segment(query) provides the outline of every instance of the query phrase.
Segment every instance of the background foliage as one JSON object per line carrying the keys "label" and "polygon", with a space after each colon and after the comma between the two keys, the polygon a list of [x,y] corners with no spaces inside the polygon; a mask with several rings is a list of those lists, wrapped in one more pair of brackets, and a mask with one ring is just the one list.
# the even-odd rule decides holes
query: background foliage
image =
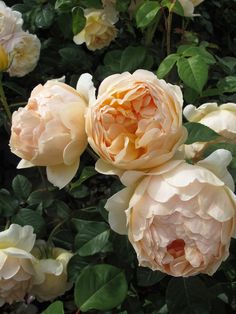
{"label": "background foliage", "polygon": [[[69,277],[75,287],[50,306],[50,302],[40,303],[6,305],[1,309],[1,313],[35,313],[54,314],[87,312],[92,313],[143,314],[185,314],[236,313],[236,240],[231,243],[230,256],[215,275],[211,277],[204,275],[188,278],[174,278],[138,266],[135,254],[126,237],[118,235],[111,231],[107,221],[107,213],[104,207],[106,199],[122,187],[115,177],[106,177],[95,172],[94,167],[95,160],[87,151],[83,154],[79,171],[73,181],[64,189],[59,191],[47,182],[43,168],[16,170],[18,158],[10,153],[8,145],[10,125],[2,109],[0,115],[0,187],[0,225],[3,230],[6,223],[13,222],[23,225],[28,224],[32,225],[39,238],[50,239],[56,245],[75,252],[68,266]],[[236,102],[236,4],[236,0],[205,1],[196,10],[201,15],[192,19],[182,17],[181,9],[176,5],[173,16],[170,41],[168,43],[168,10],[171,6],[171,1],[162,1],[162,9],[159,1],[144,1],[135,13],[126,11],[131,1],[125,0],[118,0],[116,6],[120,14],[119,21],[116,25],[119,31],[117,39],[108,47],[91,53],[84,45],[80,46],[73,43],[73,34],[78,32],[84,27],[83,8],[101,8],[101,2],[97,0],[25,0],[21,1],[6,1],[7,5],[23,13],[24,28],[35,34],[40,38],[42,45],[40,60],[35,70],[23,78],[11,78],[5,73],[3,80],[5,91],[12,111],[25,104],[33,87],[50,79],[66,75],[66,83],[75,87],[78,77],[85,72],[93,73],[96,86],[108,75],[143,68],[156,72],[158,77],[182,86],[185,104],[192,103],[198,105],[209,100],[220,102]],[[236,159],[236,149],[232,145],[230,149]],[[189,143],[200,139],[192,138],[190,131]],[[235,174],[235,168],[232,163],[231,171]]]}

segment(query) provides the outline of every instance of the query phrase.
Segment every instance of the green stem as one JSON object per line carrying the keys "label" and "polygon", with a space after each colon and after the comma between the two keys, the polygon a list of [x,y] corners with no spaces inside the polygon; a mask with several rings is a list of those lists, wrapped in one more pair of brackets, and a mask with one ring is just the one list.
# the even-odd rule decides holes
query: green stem
{"label": "green stem", "polygon": [[172,17],[173,15],[171,11],[170,11],[168,16],[167,23],[167,39],[166,37],[167,43],[167,54],[168,56],[171,52],[171,33],[172,21]]}
{"label": "green stem", "polygon": [[163,12],[159,11],[156,17],[155,22],[150,25],[147,29],[145,41],[145,45],[149,47],[152,42],[152,40],[156,31],[158,25],[161,18],[162,13]]}
{"label": "green stem", "polygon": [[63,220],[55,226],[49,235],[47,243],[48,242],[49,244],[52,243],[52,238],[56,231],[66,222],[71,218],[69,217],[67,217],[67,218]]}
{"label": "green stem", "polygon": [[6,99],[2,83],[2,73],[0,73],[0,99],[3,107],[6,113],[9,120],[11,121],[11,113]]}

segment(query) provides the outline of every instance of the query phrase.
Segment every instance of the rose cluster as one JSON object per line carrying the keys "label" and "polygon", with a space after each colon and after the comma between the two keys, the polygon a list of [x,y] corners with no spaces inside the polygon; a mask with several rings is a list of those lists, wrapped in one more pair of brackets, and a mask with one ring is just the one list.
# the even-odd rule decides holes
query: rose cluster
{"label": "rose cluster", "polygon": [[33,70],[37,64],[39,58],[41,45],[39,40],[37,36],[30,33],[22,30],[23,20],[20,12],[12,10],[11,8],[7,7],[3,1],[0,1],[0,72],[8,72],[10,76],[20,77],[24,76]]}
{"label": "rose cluster", "polygon": [[[227,168],[232,159],[230,151],[219,149],[204,159],[198,158],[196,164],[189,164],[184,160],[188,157],[186,152],[190,150],[184,143],[187,137],[187,132],[182,122],[183,96],[179,87],[158,79],[153,73],[145,70],[138,70],[131,74],[127,72],[108,77],[100,84],[96,97],[91,75],[83,74],[78,81],[76,90],[63,83],[49,80],[44,86],[40,85],[33,90],[27,106],[13,113],[10,145],[12,152],[22,158],[19,167],[46,166],[48,179],[55,185],[61,188],[71,181],[78,169],[80,156],[88,143],[100,158],[96,164],[97,171],[107,175],[118,175],[125,188],[108,199],[105,207],[109,212],[109,222],[112,229],[121,234],[126,234],[134,248],[140,265],[164,272],[174,276],[188,276],[204,273],[212,275],[229,254],[230,239],[236,235],[236,198],[234,194],[234,182]],[[188,120],[203,123],[218,132],[224,141],[235,142],[236,105],[231,103],[218,106],[213,102],[196,108],[192,105],[185,107],[184,114]],[[200,155],[197,144],[192,144],[191,149]]]}
{"label": "rose cluster", "polygon": [[16,301],[22,301],[27,297],[34,297],[41,301],[51,300],[65,293],[71,286],[67,279],[67,264],[73,254],[61,248],[51,247],[44,241],[35,241],[36,237],[31,226],[20,226],[16,224],[12,224],[7,230],[0,232],[0,306],[6,303],[11,304]]}

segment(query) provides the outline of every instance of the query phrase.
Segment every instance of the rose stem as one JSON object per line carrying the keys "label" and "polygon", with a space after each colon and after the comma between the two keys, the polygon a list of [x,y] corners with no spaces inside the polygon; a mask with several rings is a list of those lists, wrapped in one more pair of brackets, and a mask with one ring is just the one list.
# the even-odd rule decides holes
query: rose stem
{"label": "rose stem", "polygon": [[0,73],[0,96],[1,102],[6,113],[9,120],[11,121],[11,113],[6,99],[2,83],[2,73]]}

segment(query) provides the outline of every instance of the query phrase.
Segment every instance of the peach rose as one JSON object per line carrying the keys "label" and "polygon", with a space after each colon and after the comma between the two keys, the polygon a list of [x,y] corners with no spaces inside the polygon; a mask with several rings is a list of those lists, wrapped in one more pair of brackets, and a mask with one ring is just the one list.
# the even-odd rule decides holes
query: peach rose
{"label": "peach rose", "polygon": [[16,301],[23,301],[26,294],[31,288],[34,278],[34,270],[32,262],[35,258],[29,253],[33,247],[36,236],[33,232],[33,228],[30,226],[26,226],[22,227],[16,224],[12,224],[7,230],[0,232],[0,307],[5,303],[11,304]]}
{"label": "peach rose", "polygon": [[97,49],[101,49],[109,45],[113,39],[114,40],[117,34],[117,30],[114,25],[118,20],[117,12],[115,10],[111,5],[103,9],[85,9],[84,12],[86,19],[86,24],[84,28],[81,32],[74,36],[73,40],[76,44],[80,45],[86,43],[87,48],[93,51]]}
{"label": "peach rose", "polygon": [[[195,122],[200,123],[207,126],[212,129],[216,132],[221,135],[221,138],[216,141],[221,142],[236,143],[236,103],[226,103],[219,106],[215,103],[205,103],[197,108],[193,105],[189,105],[185,107],[183,113],[187,120],[191,122]],[[208,144],[204,142],[197,142],[190,145],[184,145],[185,154],[187,158],[194,158],[198,159]]]}
{"label": "peach rose", "polygon": [[93,105],[89,107],[86,117],[86,129],[89,143],[95,151],[105,162],[99,161],[97,164],[97,170],[106,173],[105,169],[109,164],[120,169],[149,169],[166,162],[173,157],[177,149],[184,141],[186,137],[186,130],[182,125],[182,108],[183,100],[181,91],[179,87],[167,83],[163,80],[158,80],[156,76],[151,72],[144,70],[138,70],[131,74],[127,72],[120,74],[111,75],[102,82],[99,89],[97,99]]}
{"label": "peach rose", "polygon": [[[41,277],[41,279],[39,284],[34,285],[30,293],[36,297],[40,301],[47,301],[55,299],[57,297],[62,295],[73,286],[68,282],[67,273],[67,265],[72,255],[71,253],[63,249],[59,248],[46,248],[46,241],[37,241],[39,242],[33,250],[32,253],[39,261],[35,264],[36,273]],[[44,251],[49,250],[47,256],[43,256],[42,252],[46,252]]]}
{"label": "peach rose", "polygon": [[19,163],[18,168],[23,168],[31,166],[46,166],[48,179],[52,183],[60,188],[64,187],[74,176],[79,166],[80,156],[86,148],[87,142],[87,137],[85,131],[85,126],[84,115],[88,102],[89,86],[91,79],[91,75],[82,75],[77,85],[77,91],[71,87],[63,83],[52,81],[48,81],[44,86],[39,85],[32,91],[31,96],[26,106],[13,113],[10,146],[12,152],[24,160]]}
{"label": "peach rose", "polygon": [[[128,237],[136,252],[140,265],[164,272],[173,276],[181,276],[185,277],[204,273],[212,275],[223,261],[228,257],[231,237],[236,236],[236,197],[229,187],[234,188],[233,181],[226,168],[232,158],[231,154],[225,150],[218,150],[197,165],[192,165],[180,160],[173,160],[151,171],[147,174],[136,171],[126,171],[120,179],[127,187],[110,198],[107,202],[106,207],[109,212],[109,222],[113,230],[121,234],[128,233]],[[212,172],[216,171],[220,178]]]}
{"label": "peach rose", "polygon": [[180,3],[183,8],[184,12],[184,16],[189,17],[195,16],[197,14],[194,14],[194,8],[204,1],[205,0],[179,0]]}

